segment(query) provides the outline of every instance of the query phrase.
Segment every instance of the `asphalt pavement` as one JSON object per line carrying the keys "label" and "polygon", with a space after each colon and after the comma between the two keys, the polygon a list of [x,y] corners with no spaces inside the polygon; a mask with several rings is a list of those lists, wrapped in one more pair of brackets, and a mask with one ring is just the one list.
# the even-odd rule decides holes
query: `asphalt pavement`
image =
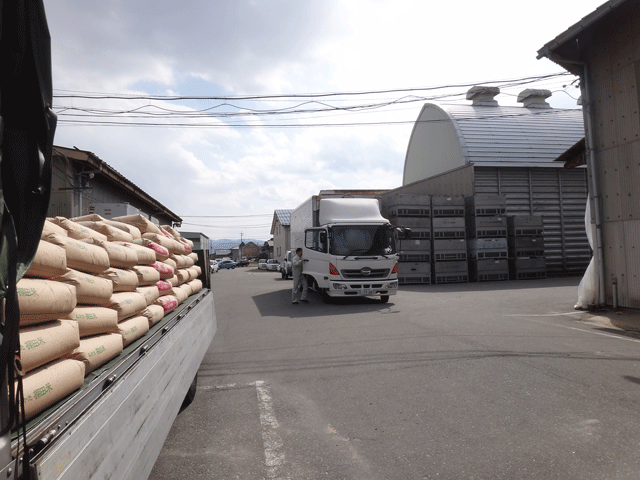
{"label": "asphalt pavement", "polygon": [[640,405],[640,320],[635,312],[583,312],[574,310],[580,277],[504,282],[405,286],[385,304],[372,299],[352,299],[325,305],[318,296],[310,295],[310,304],[290,304],[291,280],[282,280],[279,273],[248,268],[214,273],[212,280],[219,329],[199,371],[197,398],[177,417],[150,478],[232,479],[635,479],[640,478],[640,423],[637,418]]}

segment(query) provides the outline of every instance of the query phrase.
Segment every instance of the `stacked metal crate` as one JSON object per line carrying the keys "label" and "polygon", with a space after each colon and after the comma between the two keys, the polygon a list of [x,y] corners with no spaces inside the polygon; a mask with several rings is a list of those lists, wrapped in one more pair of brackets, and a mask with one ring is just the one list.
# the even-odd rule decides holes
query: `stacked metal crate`
{"label": "stacked metal crate", "polygon": [[387,200],[387,212],[389,220],[393,225],[411,228],[411,237],[403,239],[396,237],[397,248],[399,253],[398,280],[400,284],[431,284],[431,197],[426,195],[416,195],[398,194]]}
{"label": "stacked metal crate", "polygon": [[543,231],[544,229],[542,216],[510,216],[508,219],[508,227],[509,239],[508,237],[511,278],[516,280],[525,279],[543,278],[546,277],[546,269]]}
{"label": "stacked metal crate", "polygon": [[432,196],[432,205],[433,259],[433,267],[435,284],[468,282],[469,278],[466,243],[465,208],[464,196]]}
{"label": "stacked metal crate", "polygon": [[509,280],[508,246],[507,233],[506,199],[499,195],[487,195],[479,194],[471,197],[465,197],[467,226],[469,237],[468,241],[469,257],[469,268],[473,282]]}

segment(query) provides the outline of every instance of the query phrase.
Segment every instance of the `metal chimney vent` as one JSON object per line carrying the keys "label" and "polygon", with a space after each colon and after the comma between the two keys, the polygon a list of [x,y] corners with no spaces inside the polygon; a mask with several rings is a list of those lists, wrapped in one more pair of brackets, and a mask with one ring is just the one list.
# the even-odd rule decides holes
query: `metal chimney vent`
{"label": "metal chimney vent", "polygon": [[523,106],[527,108],[551,108],[551,106],[546,102],[546,98],[550,97],[552,94],[550,90],[540,89],[526,89],[521,92],[517,97],[517,101],[523,103]]}
{"label": "metal chimney vent", "polygon": [[472,100],[472,106],[498,106],[498,102],[493,98],[500,93],[500,89],[498,87],[482,86],[474,86],[468,90],[466,97],[467,100]]}

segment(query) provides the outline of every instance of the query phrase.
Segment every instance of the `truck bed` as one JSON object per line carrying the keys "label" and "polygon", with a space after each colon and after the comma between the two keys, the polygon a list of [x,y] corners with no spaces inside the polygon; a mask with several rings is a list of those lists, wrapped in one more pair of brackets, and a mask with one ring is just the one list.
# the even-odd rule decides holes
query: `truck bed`
{"label": "truck bed", "polygon": [[[36,450],[31,463],[32,478],[40,480],[67,479],[123,479],[142,480],[148,477],[179,409],[216,332],[217,325],[212,291],[206,289],[193,295],[153,326],[149,333],[126,348],[122,354],[86,378],[84,387],[30,422],[27,434],[28,444]],[[0,470],[2,478],[15,479],[15,461]]]}

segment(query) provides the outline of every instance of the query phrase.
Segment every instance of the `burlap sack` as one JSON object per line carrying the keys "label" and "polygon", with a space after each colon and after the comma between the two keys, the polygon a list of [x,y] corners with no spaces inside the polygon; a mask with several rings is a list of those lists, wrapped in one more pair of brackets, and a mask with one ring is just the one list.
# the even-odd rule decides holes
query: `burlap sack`
{"label": "burlap sack", "polygon": [[85,226],[94,230],[106,236],[108,241],[120,241],[129,242],[133,241],[133,236],[128,232],[110,225],[105,222],[84,221],[82,222],[77,222],[81,225]]}
{"label": "burlap sack", "polygon": [[199,278],[202,273],[202,268],[200,266],[196,265],[190,268],[193,268],[197,274],[197,278],[198,276]]}
{"label": "burlap sack", "polygon": [[123,321],[118,324],[119,333],[120,333],[123,339],[123,345],[125,347],[143,336],[148,332],[150,327],[148,317],[141,315],[140,316],[136,316]]}
{"label": "burlap sack", "polygon": [[187,256],[193,260],[193,264],[197,263],[198,261],[198,254],[194,252],[192,252]]}
{"label": "burlap sack", "polygon": [[161,234],[161,231],[159,227],[143,216],[139,214],[131,215],[111,218],[111,220],[128,224],[132,225],[138,228],[142,234],[147,232]]}
{"label": "burlap sack", "polygon": [[162,225],[160,226],[161,230],[164,230],[172,236],[177,239],[179,239],[181,236],[179,232],[177,231],[172,227],[168,225]]}
{"label": "burlap sack", "polygon": [[163,318],[165,313],[164,309],[161,305],[153,304],[147,307],[141,314],[148,319],[150,327],[157,323]]}
{"label": "burlap sack", "polygon": [[145,299],[147,306],[153,304],[153,302],[159,298],[160,294],[158,287],[154,285],[155,286],[138,287],[135,291],[143,296]]}
{"label": "burlap sack", "polygon": [[155,251],[149,248],[135,243],[125,242],[113,242],[115,243],[130,248],[135,251],[138,257],[137,265],[150,265],[154,263],[157,259]]}
{"label": "burlap sack", "polygon": [[106,236],[87,227],[63,217],[54,217],[53,222],[67,231],[68,236],[77,240],[84,240],[88,238],[92,238],[106,241],[107,240]]}
{"label": "burlap sack", "polygon": [[88,273],[98,274],[103,272],[110,267],[109,258],[107,252],[104,248],[82,241],[77,240],[69,237],[64,239],[64,245],[66,253],[67,263],[67,267]]}
{"label": "burlap sack", "polygon": [[71,218],[71,220],[79,223],[84,222],[98,222],[112,226],[130,234],[134,239],[139,239],[141,236],[140,230],[136,227],[132,225],[107,219],[104,218],[96,214],[87,215],[80,217]]}
{"label": "burlap sack", "polygon": [[182,304],[189,297],[190,293],[190,288],[185,288],[186,284],[176,287],[175,286],[172,290],[172,295],[177,298],[178,304]]}
{"label": "burlap sack", "polygon": [[135,271],[116,268],[109,268],[99,276],[110,281],[113,283],[113,292],[118,292],[135,291],[139,284],[138,276]]}
{"label": "burlap sack", "polygon": [[63,236],[67,236],[67,231],[63,228],[57,225],[51,221],[53,219],[47,219],[44,223],[43,230],[41,235],[41,239],[45,239],[45,237],[51,234],[57,234]]}
{"label": "burlap sack", "polygon": [[158,271],[160,275],[160,279],[165,279],[170,278],[175,275],[174,274],[174,269],[169,265],[163,262],[156,261],[152,266],[151,264],[152,267]]}
{"label": "burlap sack", "polygon": [[179,269],[176,274],[178,278],[178,284],[181,285],[186,282],[191,280],[190,276],[190,272],[186,269]]}
{"label": "burlap sack", "polygon": [[187,283],[191,288],[193,294],[197,293],[203,289],[203,284],[201,280],[197,279],[196,279]]}
{"label": "burlap sack", "polygon": [[31,265],[25,274],[28,277],[49,278],[58,275],[65,274],[67,266],[65,249],[63,247],[41,240]]}
{"label": "burlap sack", "polygon": [[113,309],[104,307],[86,306],[80,306],[75,309],[69,314],[65,318],[76,321],[78,325],[80,338],[99,334],[114,333],[118,333],[118,313]]}
{"label": "burlap sack", "polygon": [[190,250],[193,250],[194,246],[194,242],[191,240],[183,237],[182,236],[181,241],[185,243],[189,246]]}
{"label": "burlap sack", "polygon": [[158,298],[154,303],[163,307],[165,314],[176,308],[178,305],[178,301],[176,297],[172,295],[163,295]]}
{"label": "burlap sack", "polygon": [[193,258],[189,255],[184,255],[182,257],[185,263],[186,268],[189,268],[195,265],[195,262]]}
{"label": "burlap sack", "polygon": [[178,267],[177,263],[170,257],[163,261],[165,262],[162,262],[170,266],[174,272],[177,271]]}
{"label": "burlap sack", "polygon": [[114,293],[108,306],[113,309],[118,313],[118,321],[121,321],[127,318],[138,315],[147,305],[145,298],[140,294],[136,292],[120,292],[118,293]]}
{"label": "burlap sack", "polygon": [[[50,407],[81,387],[84,383],[85,369],[83,362],[71,359],[61,359],[46,365],[27,374],[23,379],[23,385],[25,401],[25,415],[28,420]],[[17,381],[14,387],[17,392]]]}
{"label": "burlap sack", "polygon": [[104,223],[124,231],[128,233],[132,236],[133,240],[140,239],[141,237],[141,232],[136,226],[124,223],[111,220],[104,220]]}
{"label": "burlap sack", "polygon": [[161,295],[168,293],[170,293],[172,286],[170,282],[163,280],[161,280],[156,283],[156,287],[157,287]]}
{"label": "burlap sack", "polygon": [[123,342],[122,337],[119,333],[115,333],[85,338],[80,339],[80,346],[73,351],[71,356],[74,360],[78,360],[83,362],[85,366],[85,376],[92,371],[103,365],[121,353],[123,349]]}
{"label": "burlap sack", "polygon": [[133,271],[135,271],[138,276],[139,282],[139,286],[148,286],[155,285],[160,279],[160,272],[151,266],[139,266],[141,265],[133,267]]}
{"label": "burlap sack", "polygon": [[169,284],[170,283],[172,287],[178,286],[179,284],[179,279],[177,275],[174,275],[174,276],[166,280]]}
{"label": "burlap sack", "polygon": [[20,358],[23,370],[28,372],[44,364],[60,358],[78,347],[80,342],[79,329],[77,322],[70,320],[55,320],[51,322],[32,327],[20,329],[19,335],[20,351]]}
{"label": "burlap sack", "polygon": [[77,303],[76,296],[76,290],[74,286],[49,280],[22,278],[17,284],[17,291],[20,314],[20,324],[21,326],[44,322],[60,318],[64,318],[75,308]]}
{"label": "burlap sack", "polygon": [[168,260],[173,261],[176,265],[178,269],[180,269],[187,268],[191,266],[189,263],[188,258],[186,255],[178,255],[172,254]]}
{"label": "burlap sack", "polygon": [[113,285],[111,281],[97,276],[71,269],[67,269],[64,275],[58,276],[51,279],[53,280],[75,286],[76,294],[77,304],[84,305],[107,305],[113,293]]}
{"label": "burlap sack", "polygon": [[191,253],[193,249],[192,242],[191,244],[187,243],[185,239],[180,239],[179,242],[182,247],[184,256],[185,255],[187,255]]}
{"label": "burlap sack", "polygon": [[152,249],[156,255],[156,260],[163,261],[169,258],[170,254],[169,249],[157,243],[145,238],[141,238],[140,240],[135,240],[133,243]]}
{"label": "burlap sack", "polygon": [[110,266],[112,267],[128,269],[138,264],[138,256],[135,251],[125,246],[118,243],[93,239],[87,241],[102,248],[107,252]]}
{"label": "burlap sack", "polygon": [[176,240],[172,238],[166,236],[162,234],[150,233],[143,233],[141,238],[149,240],[158,244],[164,247],[169,250],[169,253],[173,253],[180,254],[184,253],[184,247]]}
{"label": "burlap sack", "polygon": [[87,215],[75,217],[70,218],[71,221],[79,223],[84,222],[94,222],[103,221],[106,219],[101,216],[97,214],[89,214]]}
{"label": "burlap sack", "polygon": [[199,276],[198,269],[194,267],[191,267],[186,269],[186,270],[189,274],[189,281],[196,279]]}

